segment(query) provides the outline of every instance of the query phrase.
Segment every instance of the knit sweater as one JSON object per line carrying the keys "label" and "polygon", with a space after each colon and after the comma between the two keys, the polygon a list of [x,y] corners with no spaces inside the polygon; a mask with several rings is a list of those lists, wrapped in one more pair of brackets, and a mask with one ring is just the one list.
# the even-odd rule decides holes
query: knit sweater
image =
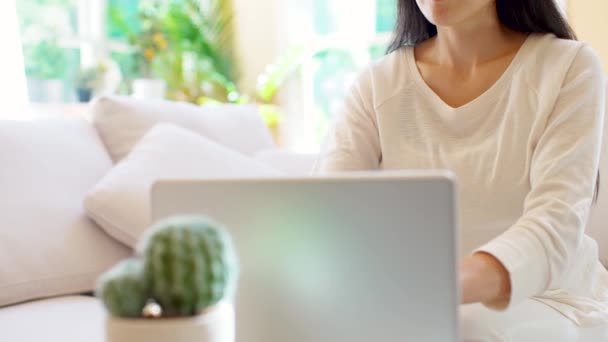
{"label": "knit sweater", "polygon": [[448,169],[457,175],[459,186],[460,248],[464,256],[481,250],[494,256],[509,270],[512,288],[510,307],[529,297],[553,307],[578,324],[589,325],[608,321],[608,274],[599,262],[596,242],[584,233],[592,204],[598,170],[605,106],[605,93],[601,62],[592,49],[583,43],[558,39],[551,34],[529,36],[506,71],[491,88],[474,100],[458,108],[450,107],[426,84],[417,67],[413,48],[404,47],[378,61],[361,73],[349,92],[315,168],[318,173],[360,170]]}

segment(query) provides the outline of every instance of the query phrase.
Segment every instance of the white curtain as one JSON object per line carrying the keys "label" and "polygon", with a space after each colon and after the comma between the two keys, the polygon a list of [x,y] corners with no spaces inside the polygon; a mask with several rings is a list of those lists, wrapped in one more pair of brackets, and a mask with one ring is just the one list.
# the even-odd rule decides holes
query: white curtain
{"label": "white curtain", "polygon": [[24,109],[27,103],[27,92],[22,49],[19,34],[16,5],[16,0],[0,0],[0,41],[2,41],[5,47],[0,54],[0,119],[9,118],[15,118],[19,116],[19,111]]}

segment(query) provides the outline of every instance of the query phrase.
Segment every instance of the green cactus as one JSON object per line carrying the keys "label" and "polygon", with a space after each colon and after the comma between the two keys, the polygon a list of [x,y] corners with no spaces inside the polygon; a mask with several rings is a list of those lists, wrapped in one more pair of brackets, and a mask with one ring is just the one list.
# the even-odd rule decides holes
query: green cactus
{"label": "green cactus", "polygon": [[97,285],[96,294],[103,302],[108,311],[114,316],[126,318],[134,318],[141,317],[142,311],[149,297],[147,291],[144,281],[144,266],[142,261],[137,259],[129,259],[120,263],[99,278]]}
{"label": "green cactus", "polygon": [[168,219],[153,226],[138,246],[138,254],[144,261],[144,277],[151,296],[161,305],[164,317],[183,316],[193,316],[216,304],[226,297],[230,297],[235,289],[238,270],[235,251],[228,235],[220,226],[204,217],[196,216],[183,216]]}

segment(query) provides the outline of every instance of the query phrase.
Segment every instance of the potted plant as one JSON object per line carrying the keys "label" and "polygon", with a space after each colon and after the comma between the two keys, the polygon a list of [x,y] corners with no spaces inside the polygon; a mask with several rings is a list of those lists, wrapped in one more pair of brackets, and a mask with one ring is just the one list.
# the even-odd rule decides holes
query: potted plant
{"label": "potted plant", "polygon": [[89,102],[92,98],[94,94],[100,87],[104,76],[107,71],[107,68],[105,64],[100,62],[94,66],[81,69],[77,74],[75,80],[75,84],[77,96],[79,102],[85,103]]}
{"label": "potted plant", "polygon": [[154,71],[154,65],[158,58],[159,54],[169,49],[169,43],[163,30],[163,24],[159,16],[159,10],[155,4],[145,2],[141,4],[138,14],[139,25],[133,25],[129,22],[125,18],[118,7],[110,7],[109,12],[113,27],[124,36],[131,49],[131,52],[134,59],[134,73],[138,76],[132,82],[131,86],[133,96],[138,98],[147,99],[156,99],[165,97],[167,90],[167,84],[165,80],[158,77]]}
{"label": "potted plant", "polygon": [[246,97],[242,96],[237,89],[238,77],[236,69],[236,58],[233,50],[234,44],[234,12],[231,0],[220,0],[208,2],[196,0],[172,0],[163,2],[157,13],[172,48],[165,51],[159,58],[158,71],[168,84],[170,98],[177,100],[200,104],[217,103],[242,103],[247,101]]}
{"label": "potted plant", "polygon": [[[112,27],[120,37],[125,37],[131,48],[137,69],[134,73],[145,76],[132,82],[135,94],[140,84],[152,84],[150,78],[144,75],[154,75],[154,81],[163,80],[168,99],[196,103],[243,103],[247,99],[237,91],[236,63],[233,51],[233,15],[232,0],[220,0],[208,2],[197,0],[141,0],[136,18],[127,19],[118,6],[110,6],[109,10]],[[137,21],[139,25],[132,25],[133,20]]]}
{"label": "potted plant", "polygon": [[135,341],[160,342],[234,342],[234,312],[232,302],[238,273],[236,255],[231,241],[225,230],[206,218],[194,216],[184,216],[167,219],[153,226],[139,244],[135,258],[124,261],[100,277],[96,291],[109,313],[106,323],[106,342],[126,342]]}
{"label": "potted plant", "polygon": [[59,46],[56,39],[48,38],[30,44],[24,45],[24,52],[26,64],[26,73],[28,80],[29,97],[32,102],[62,102],[64,98],[64,86],[63,79],[67,70],[67,55],[65,50]]}
{"label": "potted plant", "polygon": [[137,64],[140,70],[139,74],[141,77],[134,80],[132,86],[133,96],[137,98],[146,99],[158,99],[165,98],[167,90],[167,85],[165,80],[155,77],[152,67],[154,61],[161,50],[167,49],[167,42],[163,33],[152,30],[148,30],[141,33],[136,39],[139,42],[135,45],[137,50],[136,52]]}

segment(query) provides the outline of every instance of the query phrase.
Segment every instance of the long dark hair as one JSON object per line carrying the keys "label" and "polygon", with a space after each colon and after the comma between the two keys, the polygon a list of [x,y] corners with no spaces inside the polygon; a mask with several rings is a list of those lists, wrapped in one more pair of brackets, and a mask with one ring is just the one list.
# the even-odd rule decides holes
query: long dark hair
{"label": "long dark hair", "polygon": [[[554,0],[496,0],[497,13],[501,23],[512,30],[524,33],[551,33],[559,38],[576,40],[576,35],[561,13]],[[414,46],[437,35],[437,27],[428,21],[419,8],[415,0],[398,0],[398,19],[395,29],[395,36],[387,51],[392,52],[404,46]]]}
{"label": "long dark hair", "polygon": [[[501,23],[512,30],[528,34],[535,33],[551,33],[562,39],[577,40],[577,36],[560,11],[554,0],[496,0],[496,9]],[[394,38],[388,48],[388,54],[406,46],[415,46],[437,35],[437,27],[426,19],[415,0],[398,0],[398,19],[395,27]],[[599,196],[600,180],[600,174],[598,173],[594,198],[596,202]]]}

